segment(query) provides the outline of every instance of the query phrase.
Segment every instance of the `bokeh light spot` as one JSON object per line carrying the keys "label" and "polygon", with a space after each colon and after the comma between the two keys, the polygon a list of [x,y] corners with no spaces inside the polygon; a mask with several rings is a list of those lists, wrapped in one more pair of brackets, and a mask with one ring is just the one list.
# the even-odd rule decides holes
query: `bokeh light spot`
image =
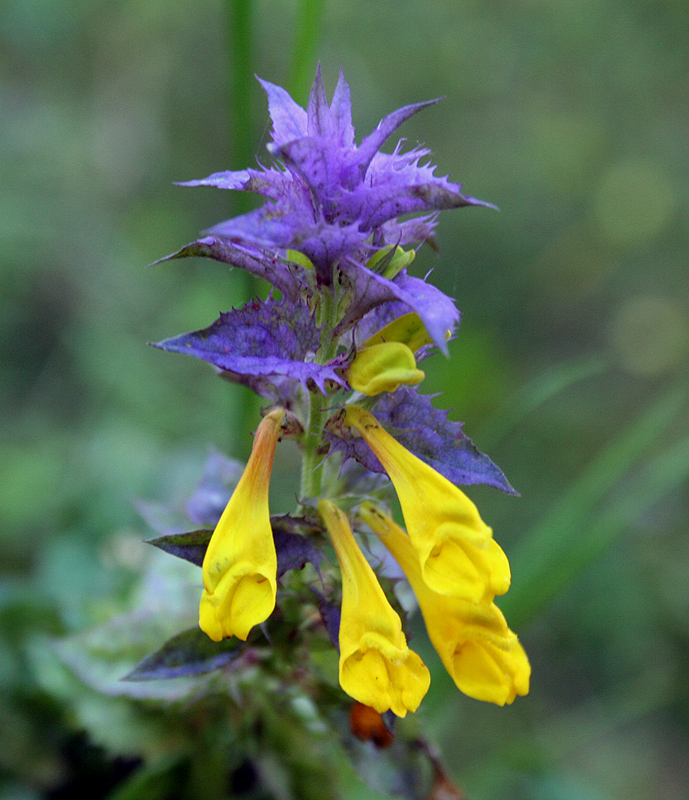
{"label": "bokeh light spot", "polygon": [[660,234],[671,218],[675,203],[675,194],[668,178],[660,166],[652,162],[631,160],[625,160],[618,163],[603,176],[597,188],[594,199],[594,211],[597,225],[605,238],[615,246],[632,247],[645,244]]}
{"label": "bokeh light spot", "polygon": [[675,367],[689,351],[689,313],[671,298],[653,295],[643,294],[626,299],[618,308],[610,325],[610,343],[620,366],[632,374],[649,377],[659,375]]}

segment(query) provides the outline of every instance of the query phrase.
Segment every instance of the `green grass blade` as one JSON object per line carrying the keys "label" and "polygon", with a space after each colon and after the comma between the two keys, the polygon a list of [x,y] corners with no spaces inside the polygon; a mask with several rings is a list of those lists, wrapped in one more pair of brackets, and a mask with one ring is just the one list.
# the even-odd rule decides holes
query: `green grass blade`
{"label": "green grass blade", "polygon": [[605,361],[600,355],[594,355],[556,366],[546,371],[528,383],[503,404],[476,433],[476,439],[481,442],[482,449],[490,449],[518,426],[521,421],[540,406],[573,384],[602,373],[608,367]]}
{"label": "green grass blade", "polygon": [[306,104],[309,94],[309,90],[316,71],[317,50],[325,4],[324,0],[300,0],[296,28],[295,40],[289,84],[290,95],[300,104]]}
{"label": "green grass blade", "polygon": [[675,485],[677,477],[683,475],[686,443],[682,442],[648,465],[641,473],[647,475],[645,486],[640,487],[635,480],[633,490],[614,501],[594,516],[595,509],[679,414],[686,403],[687,389],[683,386],[671,391],[649,409],[633,424],[602,450],[521,544],[511,559],[514,577],[513,587],[500,604],[514,626],[526,623],[561,589],[575,578],[630,522]]}
{"label": "green grass blade", "polygon": [[[253,75],[253,17],[252,0],[228,0],[226,7],[228,47],[228,79],[227,83],[228,101],[230,153],[230,168],[238,170],[254,165],[252,137],[253,127],[252,95],[255,79]],[[229,192],[233,215],[244,213],[251,208],[251,200],[246,192]]]}

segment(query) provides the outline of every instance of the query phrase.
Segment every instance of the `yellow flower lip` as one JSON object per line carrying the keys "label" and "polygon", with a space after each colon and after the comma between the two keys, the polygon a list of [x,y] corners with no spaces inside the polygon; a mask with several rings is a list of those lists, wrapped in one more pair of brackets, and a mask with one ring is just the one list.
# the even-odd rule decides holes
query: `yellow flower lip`
{"label": "yellow flower lip", "polygon": [[433,343],[419,315],[415,312],[410,312],[395,319],[364,342],[362,346],[367,347],[386,342],[397,342],[405,344],[414,354],[422,347]]}
{"label": "yellow flower lip", "polygon": [[251,628],[267,619],[274,609],[277,587],[277,561],[268,505],[268,491],[274,455],[285,411],[276,408],[265,416],[258,427],[248,463],[215,529],[203,561],[203,573],[204,591],[200,602],[199,625],[212,640],[219,641],[234,635],[245,641]]}
{"label": "yellow flower lip", "polygon": [[394,392],[401,384],[410,385],[418,385],[425,377],[425,373],[417,368],[415,354],[420,348],[433,343],[417,313],[411,312],[394,320],[363,343],[346,373],[347,380],[353,389],[367,396],[373,396],[382,392]]}
{"label": "yellow flower lip", "polygon": [[461,490],[397,442],[368,411],[355,405],[346,406],[344,422],[359,432],[384,467],[397,492],[411,542],[418,555],[423,578],[430,588],[439,593],[466,598],[475,602],[483,602],[506,592],[510,584],[510,568],[505,554],[492,537],[492,531],[482,520],[475,505]]}
{"label": "yellow flower lip", "polygon": [[501,705],[512,703],[517,695],[525,695],[529,692],[530,668],[527,656],[516,635],[510,630],[500,609],[493,603],[477,603],[433,591],[424,580],[418,556],[409,537],[392,519],[373,503],[366,501],[359,508],[359,516],[379,537],[403,569],[416,595],[432,643],[459,690],[476,699]]}
{"label": "yellow flower lip", "polygon": [[320,500],[318,507],[334,546],[342,572],[342,601],[339,637],[340,654],[339,669],[340,684],[344,691],[356,700],[382,713],[389,710],[401,717],[417,709],[430,684],[430,674],[418,655],[408,648],[399,617],[385,596],[372,569],[356,543],[344,512],[328,500]]}
{"label": "yellow flower lip", "polygon": [[373,396],[382,392],[393,392],[400,384],[417,385],[425,378],[425,373],[416,368],[416,361],[413,353],[407,345],[399,342],[383,342],[362,348],[358,353],[345,374],[352,389],[368,396]]}

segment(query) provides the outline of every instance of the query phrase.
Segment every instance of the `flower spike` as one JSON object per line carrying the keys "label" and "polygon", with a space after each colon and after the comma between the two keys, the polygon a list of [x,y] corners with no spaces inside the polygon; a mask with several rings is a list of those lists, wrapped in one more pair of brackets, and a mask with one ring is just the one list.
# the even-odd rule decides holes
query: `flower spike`
{"label": "flower spike", "polygon": [[341,567],[343,591],[339,637],[340,654],[339,677],[343,690],[353,698],[381,713],[391,709],[397,716],[404,717],[408,711],[415,711],[426,693],[430,684],[430,674],[419,656],[408,648],[399,617],[385,596],[372,569],[361,552],[352,534],[346,515],[330,501],[320,500],[318,507],[334,546]]}
{"label": "flower spike", "polygon": [[[329,103],[319,66],[306,107],[301,107],[283,88],[263,80],[271,119],[269,161],[244,169],[219,172],[183,185],[249,192],[261,197],[254,209],[209,228],[205,235],[160,261],[201,256],[260,277],[271,285],[271,293],[224,312],[213,323],[155,344],[158,348],[203,360],[223,379],[242,384],[267,402],[246,467],[236,461],[230,471],[215,469],[185,508],[195,529],[157,537],[153,545],[202,567],[198,636],[176,637],[155,656],[157,673],[170,673],[168,656],[176,661],[172,674],[189,675],[233,661],[233,675],[267,668],[274,677],[263,688],[313,698],[320,712],[329,713],[332,687],[341,700],[358,709],[352,718],[352,733],[383,748],[393,740],[380,714],[404,716],[418,708],[430,685],[430,672],[406,640],[405,615],[358,539],[377,533],[404,570],[417,595],[431,641],[458,688],[469,696],[502,705],[529,691],[530,668],[525,652],[494,601],[511,585],[509,561],[472,501],[458,487],[479,483],[515,493],[503,474],[444,411],[434,407],[434,396],[417,391],[425,378],[423,361],[437,351],[447,356],[461,316],[454,300],[428,281],[407,273],[421,243],[435,248],[434,230],[441,210],[488,204],[462,194],[462,185],[435,173],[428,148],[394,140],[401,125],[437,100],[407,105],[387,115],[367,137],[355,137],[349,87],[342,73]],[[270,516],[269,489],[277,441],[290,438],[301,457],[301,481],[293,510]],[[427,744],[400,731],[393,743],[401,781],[423,751],[436,772],[432,792],[448,785]],[[325,637],[322,622],[338,654],[338,673],[308,680],[302,671],[313,639],[318,649]],[[396,491],[404,518],[401,528],[376,504]],[[277,602],[286,601],[270,621],[270,639],[257,648],[257,627],[271,616]],[[360,725],[360,711],[373,714],[373,728]],[[356,507],[361,530],[351,527]],[[263,714],[263,689],[256,712]]]}
{"label": "flower spike", "polygon": [[525,695],[529,692],[530,667],[526,654],[517,637],[508,627],[501,610],[493,603],[480,604],[434,592],[426,584],[422,576],[418,556],[408,536],[392,519],[373,503],[366,501],[359,508],[359,516],[380,538],[404,571],[416,595],[429,636],[444,665],[459,689],[470,697],[502,705],[512,703],[517,695]]}
{"label": "flower spike", "polygon": [[397,492],[411,541],[419,557],[422,576],[427,585],[436,592],[477,602],[483,602],[506,592],[510,584],[510,568],[505,554],[492,537],[492,531],[482,520],[473,502],[457,487],[398,443],[369,412],[358,406],[346,406],[344,421],[361,435],[384,467]]}
{"label": "flower spike", "polygon": [[274,609],[277,589],[277,560],[268,506],[269,484],[275,450],[285,410],[277,408],[265,416],[258,427],[247,466],[215,529],[203,561],[203,574],[204,590],[200,605],[200,627],[215,642],[235,635],[245,641],[252,627],[266,620]]}

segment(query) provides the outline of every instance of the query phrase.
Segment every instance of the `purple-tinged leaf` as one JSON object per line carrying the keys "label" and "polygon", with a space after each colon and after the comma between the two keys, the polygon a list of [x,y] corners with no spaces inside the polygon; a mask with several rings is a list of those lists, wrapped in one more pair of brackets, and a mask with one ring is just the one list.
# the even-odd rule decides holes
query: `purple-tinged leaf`
{"label": "purple-tinged leaf", "polygon": [[[480,452],[462,431],[462,424],[448,420],[448,412],[434,409],[429,395],[421,395],[410,387],[401,386],[395,392],[382,395],[370,411],[380,424],[403,446],[453,483],[460,485],[485,484],[511,494],[516,494],[501,470],[484,454]],[[373,473],[384,473],[384,468],[363,439],[351,433],[350,429],[339,426],[336,420],[326,429],[326,438],[333,450],[342,453],[345,459],[353,458]]]}
{"label": "purple-tinged leaf", "polygon": [[302,570],[307,563],[312,563],[319,574],[322,554],[305,536],[295,533],[273,529],[278,564],[277,573],[278,581],[287,570]]}
{"label": "purple-tinged leaf", "polygon": [[434,251],[438,248],[434,238],[434,232],[437,222],[438,213],[428,215],[413,218],[400,222],[393,220],[384,223],[377,229],[374,243],[378,246],[393,245],[398,245],[402,247],[427,242]]}
{"label": "purple-tinged leaf", "polygon": [[129,673],[120,680],[127,681],[136,681],[169,679],[203,674],[224,667],[239,655],[247,646],[236,638],[214,642],[199,628],[193,628],[179,634],[166,642],[160,649],[145,658]]}
{"label": "purple-tinged leaf", "polygon": [[153,345],[169,352],[185,353],[209,362],[220,370],[240,376],[287,377],[298,381],[305,387],[310,380],[325,394],[327,380],[342,385],[343,381],[332,366],[323,366],[313,362],[313,356],[320,346],[320,330],[315,324],[312,314],[301,304],[269,298],[265,301],[254,300],[242,308],[225,313],[208,328],[175,337]]}
{"label": "purple-tinged leaf", "polygon": [[382,395],[372,412],[378,420],[401,444],[455,484],[465,485],[486,484],[512,494],[516,494],[501,470],[484,454],[480,452],[462,430],[462,423],[449,420],[447,411],[437,409],[432,405],[431,396],[420,394],[409,387],[402,386],[394,393]]}
{"label": "purple-tinged leaf", "polygon": [[335,128],[322,79],[320,64],[318,64],[316,76],[311,89],[307,110],[307,135],[321,137],[328,140],[332,140],[335,133]]}
{"label": "purple-tinged leaf", "polygon": [[278,144],[288,142],[303,136],[307,135],[307,112],[295,102],[286,90],[267,81],[257,78],[268,96],[269,106],[269,112],[273,125],[271,134],[274,142]]}
{"label": "purple-tinged leaf", "polygon": [[190,187],[207,186],[212,186],[217,188],[235,190],[242,190],[246,189],[246,185],[250,178],[249,170],[242,170],[238,171],[223,171],[214,173],[203,179],[198,179],[181,182],[177,182],[177,185]]}
{"label": "purple-tinged leaf", "polygon": [[376,307],[384,303],[398,301],[406,306],[406,311],[414,311],[419,315],[435,345],[446,355],[448,354],[447,341],[448,331],[453,332],[459,320],[460,315],[452,299],[443,294],[440,290],[422,280],[408,275],[404,270],[391,281],[360,264],[342,263],[341,268],[351,287],[352,297],[348,311],[335,330],[336,335],[344,333],[366,314]]}
{"label": "purple-tinged leaf", "polygon": [[344,149],[349,149],[353,146],[355,132],[352,123],[351,105],[350,88],[345,79],[341,68],[338,80],[332,99],[331,110],[337,136],[337,141],[340,147]]}
{"label": "purple-tinged leaf", "polygon": [[184,257],[207,257],[246,271],[263,279],[279,290],[289,299],[295,302],[298,297],[301,284],[298,276],[293,268],[281,262],[276,256],[272,256],[256,248],[249,248],[223,240],[215,236],[208,236],[189,244],[174,253],[155,261],[153,265]]}
{"label": "purple-tinged leaf", "polygon": [[171,534],[147,540],[146,542],[168,553],[202,567],[204,557],[214,530],[204,529],[185,533]]}
{"label": "purple-tinged leaf", "polygon": [[[289,168],[307,183],[309,187],[319,198],[322,203],[323,197],[339,176],[339,163],[333,160],[330,143],[319,138],[309,136],[284,144],[280,149],[272,147],[269,151],[282,159]],[[349,222],[357,218],[356,214],[347,218]]]}
{"label": "purple-tinged leaf", "polygon": [[227,171],[215,173],[205,178],[177,183],[177,185],[190,187],[209,186],[224,189],[247,191],[260,194],[276,201],[286,196],[295,189],[292,177],[287,173],[272,169],[265,169],[261,172],[253,169],[238,171]]}
{"label": "purple-tinged leaf", "polygon": [[375,155],[390,135],[408,119],[420,111],[440,101],[441,98],[406,106],[396,110],[380,121],[376,129],[364,139],[348,165],[350,188],[362,181]]}
{"label": "purple-tinged leaf", "polygon": [[[308,563],[312,563],[318,573],[322,558],[321,551],[313,544],[313,540],[309,535],[322,529],[304,518],[285,515],[275,515],[271,520],[277,557],[277,574],[278,580],[287,570],[300,570]],[[186,533],[172,534],[148,540],[146,542],[170,554],[201,567],[214,530],[198,530]]]}
{"label": "purple-tinged leaf", "polygon": [[312,564],[320,576],[320,565],[323,557],[321,551],[314,543],[315,535],[322,532],[322,526],[304,517],[285,514],[271,516],[271,524],[273,531],[278,564],[277,575],[278,580],[287,570],[301,570],[308,563]]}
{"label": "purple-tinged leaf", "polygon": [[454,300],[445,294],[435,286],[419,278],[409,275],[404,270],[394,279],[394,284],[409,297],[413,298],[413,309],[423,321],[427,331],[442,352],[447,356],[447,336],[453,336],[460,319],[460,313],[455,304]]}
{"label": "purple-tinged leaf", "polygon": [[365,182],[359,184],[350,192],[338,198],[339,214],[359,218],[361,226],[367,230],[379,227],[384,222],[402,215],[419,212],[463,207],[469,205],[490,205],[461,194],[461,185],[448,182],[446,178],[439,178],[434,176],[435,166],[419,165],[418,160],[430,152],[424,148],[417,148],[407,153],[399,154],[397,150],[391,155],[377,153],[370,166],[370,174]]}

